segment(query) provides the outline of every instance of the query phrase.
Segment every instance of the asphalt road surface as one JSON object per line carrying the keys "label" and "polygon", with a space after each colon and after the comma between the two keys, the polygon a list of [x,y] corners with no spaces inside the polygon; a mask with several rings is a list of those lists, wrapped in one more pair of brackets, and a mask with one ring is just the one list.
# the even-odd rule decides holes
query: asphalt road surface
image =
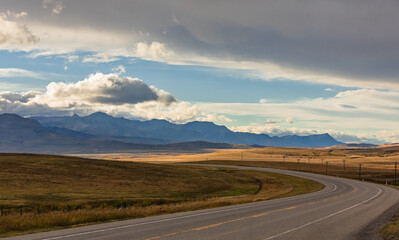
{"label": "asphalt road surface", "polygon": [[24,240],[31,239],[63,240],[108,239],[130,240],[134,239],[145,240],[161,239],[216,240],[224,239],[229,240],[245,240],[294,239],[319,240],[324,239],[353,239],[355,234],[365,226],[399,201],[399,191],[380,185],[341,178],[305,173],[263,168],[235,167],[240,169],[266,171],[287,174],[314,180],[324,184],[325,188],[318,192],[285,198],[218,208],[136,219],[61,230],[7,238]]}

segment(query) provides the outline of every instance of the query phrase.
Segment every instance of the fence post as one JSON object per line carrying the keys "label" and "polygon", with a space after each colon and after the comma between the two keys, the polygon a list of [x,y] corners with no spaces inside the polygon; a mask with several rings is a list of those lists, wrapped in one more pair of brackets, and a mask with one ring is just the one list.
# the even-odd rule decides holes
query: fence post
{"label": "fence post", "polygon": [[343,169],[344,171],[346,167],[345,164],[345,160],[343,160]]}
{"label": "fence post", "polygon": [[395,162],[395,172],[394,181],[394,185],[398,184],[397,183],[397,162]]}
{"label": "fence post", "polygon": [[23,212],[22,206],[20,206],[20,216],[22,216]]}
{"label": "fence post", "polygon": [[4,208],[2,204],[1,209],[1,216],[5,215],[4,214]]}

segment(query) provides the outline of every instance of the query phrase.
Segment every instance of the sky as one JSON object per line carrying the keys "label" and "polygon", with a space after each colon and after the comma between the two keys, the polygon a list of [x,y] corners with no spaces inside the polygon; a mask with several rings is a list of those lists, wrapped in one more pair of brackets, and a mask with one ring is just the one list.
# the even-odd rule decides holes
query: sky
{"label": "sky", "polygon": [[348,142],[390,143],[399,141],[399,17],[399,1],[393,0],[380,2],[368,0],[302,0],[250,0],[246,1],[226,0],[208,1],[178,0],[2,0],[0,7],[0,113],[16,113],[26,117],[40,115],[45,116],[86,115],[99,111],[105,112],[113,116],[140,120],[163,119],[180,124],[192,121],[210,121],[237,131],[264,133],[275,136],[328,133],[338,140]]}

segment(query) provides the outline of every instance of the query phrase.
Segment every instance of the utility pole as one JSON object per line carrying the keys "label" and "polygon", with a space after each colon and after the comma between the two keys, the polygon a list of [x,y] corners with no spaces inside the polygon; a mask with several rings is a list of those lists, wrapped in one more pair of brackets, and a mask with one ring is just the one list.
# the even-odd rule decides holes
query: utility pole
{"label": "utility pole", "polygon": [[361,178],[361,170],[362,164],[359,164],[359,181]]}
{"label": "utility pole", "polygon": [[395,172],[394,181],[394,185],[396,185],[397,181],[397,162],[395,162]]}

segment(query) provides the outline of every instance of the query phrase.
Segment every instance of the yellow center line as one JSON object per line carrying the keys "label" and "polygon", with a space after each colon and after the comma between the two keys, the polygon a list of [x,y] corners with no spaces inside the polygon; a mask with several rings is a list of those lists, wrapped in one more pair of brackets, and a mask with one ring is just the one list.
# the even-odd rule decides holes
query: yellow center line
{"label": "yellow center line", "polygon": [[[153,237],[145,239],[146,240],[152,240],[169,237],[176,235],[194,231],[198,231],[217,227],[226,224],[244,220],[261,217],[272,213],[280,212],[294,209],[299,207],[311,205],[322,202],[337,198],[344,194],[340,194],[338,195],[333,197],[329,197],[322,200],[316,201],[311,202],[294,206],[289,207],[275,210],[262,213],[245,217],[235,219],[231,220],[203,226],[176,232],[171,233],[163,235]],[[350,193],[357,191],[357,188],[354,188]]]}
{"label": "yellow center line", "polygon": [[247,217],[239,218],[227,221],[221,222],[214,224],[204,226],[190,229],[185,230],[177,232],[171,233],[164,235],[163,235],[145,239],[147,240],[151,240],[163,238],[168,237],[175,235],[189,232],[194,231],[198,231],[217,227],[226,224],[230,223],[244,220],[252,218],[255,218],[267,215],[268,214],[281,211],[292,209],[297,207],[298,206],[295,206],[287,208],[271,211],[262,213],[261,214],[253,215]]}

